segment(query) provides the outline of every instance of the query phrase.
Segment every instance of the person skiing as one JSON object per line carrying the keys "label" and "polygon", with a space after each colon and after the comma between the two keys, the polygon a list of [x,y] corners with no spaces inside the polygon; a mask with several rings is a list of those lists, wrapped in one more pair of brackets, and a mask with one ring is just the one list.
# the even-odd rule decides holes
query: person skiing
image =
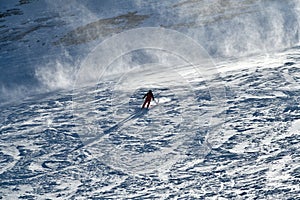
{"label": "person skiing", "polygon": [[145,99],[144,104],[143,102],[142,110],[144,108],[147,103],[147,108],[148,110],[151,100],[154,100],[154,96],[152,92],[152,90],[149,90],[147,94],[144,95],[143,99]]}

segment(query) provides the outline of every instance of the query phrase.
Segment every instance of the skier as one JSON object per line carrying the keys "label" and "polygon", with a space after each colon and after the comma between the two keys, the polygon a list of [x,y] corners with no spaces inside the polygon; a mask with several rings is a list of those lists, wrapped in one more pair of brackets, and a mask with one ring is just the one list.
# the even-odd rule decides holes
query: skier
{"label": "skier", "polygon": [[[147,94],[144,95],[143,99],[145,99],[144,104],[143,102],[142,110],[144,108],[147,103],[147,109],[148,109],[152,98],[152,100],[154,100],[154,96],[152,92],[152,90],[149,90]],[[145,98],[146,96],[146,100]]]}

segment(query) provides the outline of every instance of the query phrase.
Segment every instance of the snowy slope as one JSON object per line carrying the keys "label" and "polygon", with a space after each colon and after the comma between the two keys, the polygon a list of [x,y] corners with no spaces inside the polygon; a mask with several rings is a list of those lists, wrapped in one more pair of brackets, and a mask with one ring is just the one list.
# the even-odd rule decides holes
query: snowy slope
{"label": "snowy slope", "polygon": [[[115,1],[28,1],[0,1],[0,64],[1,76],[0,179],[0,199],[300,199],[299,174],[300,154],[299,149],[300,109],[299,105],[300,53],[298,32],[299,28],[299,3],[295,1],[203,1]],[[142,98],[149,88],[153,90],[157,102],[152,102],[149,110],[141,110]]]}
{"label": "snowy slope", "polygon": [[[296,50],[285,54],[291,56],[286,63],[270,68],[265,66],[229,72],[211,80],[213,83],[226,82],[226,106],[220,110],[219,105],[211,99],[207,89],[200,82],[193,84],[195,95],[192,99],[184,85],[167,88],[154,88],[160,103],[148,111],[140,111],[141,97],[146,90],[142,88],[136,91],[129,100],[111,106],[111,82],[101,83],[96,91],[93,87],[78,92],[84,99],[87,92],[94,93],[96,98],[90,102],[85,102],[83,110],[72,117],[71,107],[73,103],[69,93],[52,94],[1,110],[6,120],[1,129],[1,186],[1,195],[6,199],[17,196],[25,198],[53,198],[57,199],[76,198],[203,198],[252,199],[256,198],[271,199],[292,199],[299,196],[299,118],[298,93],[295,87],[299,80],[299,70],[295,61],[300,57]],[[77,134],[79,128],[91,133],[95,124],[99,127],[94,138],[89,140]],[[89,120],[90,126],[76,126],[72,121],[78,122],[81,120]],[[225,119],[224,123],[207,123],[207,118],[212,116],[221,122]]]}
{"label": "snowy slope", "polygon": [[[11,99],[17,100],[32,94],[64,88],[71,88],[76,71],[84,59],[99,43],[117,33],[139,27],[163,27],[181,32],[194,39],[217,61],[224,59],[238,58],[253,54],[268,54],[281,49],[292,47],[299,44],[299,2],[295,0],[282,1],[278,0],[274,1],[249,0],[237,1],[231,0],[226,2],[217,0],[211,1],[200,0],[196,1],[166,1],[162,2],[154,0],[144,2],[139,0],[122,2],[115,0],[96,1],[92,0],[86,1],[81,0],[73,1],[28,0],[24,1],[12,0],[2,0],[0,4],[0,32],[1,55],[0,66],[1,102]],[[144,59],[134,57],[134,62],[141,64],[148,64],[149,58]]]}

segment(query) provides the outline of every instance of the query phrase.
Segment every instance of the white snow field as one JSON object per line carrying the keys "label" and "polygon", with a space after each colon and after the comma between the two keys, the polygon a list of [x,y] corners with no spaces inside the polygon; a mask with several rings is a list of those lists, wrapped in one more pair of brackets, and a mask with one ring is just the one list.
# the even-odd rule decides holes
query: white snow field
{"label": "white snow field", "polygon": [[[0,199],[225,199],[300,199],[300,97],[299,1],[294,0],[281,1],[273,0],[213,1],[197,0],[155,1],[79,0],[75,1],[25,0],[2,0],[0,4],[0,95]],[[151,102],[150,109],[141,109],[144,93],[152,89],[156,100]]]}

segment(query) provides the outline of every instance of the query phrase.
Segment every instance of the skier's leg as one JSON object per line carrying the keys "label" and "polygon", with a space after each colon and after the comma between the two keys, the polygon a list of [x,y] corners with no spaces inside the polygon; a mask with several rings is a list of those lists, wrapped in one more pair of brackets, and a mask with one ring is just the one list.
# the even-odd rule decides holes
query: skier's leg
{"label": "skier's leg", "polygon": [[142,108],[144,108],[147,102],[146,100],[145,100],[142,106]]}

